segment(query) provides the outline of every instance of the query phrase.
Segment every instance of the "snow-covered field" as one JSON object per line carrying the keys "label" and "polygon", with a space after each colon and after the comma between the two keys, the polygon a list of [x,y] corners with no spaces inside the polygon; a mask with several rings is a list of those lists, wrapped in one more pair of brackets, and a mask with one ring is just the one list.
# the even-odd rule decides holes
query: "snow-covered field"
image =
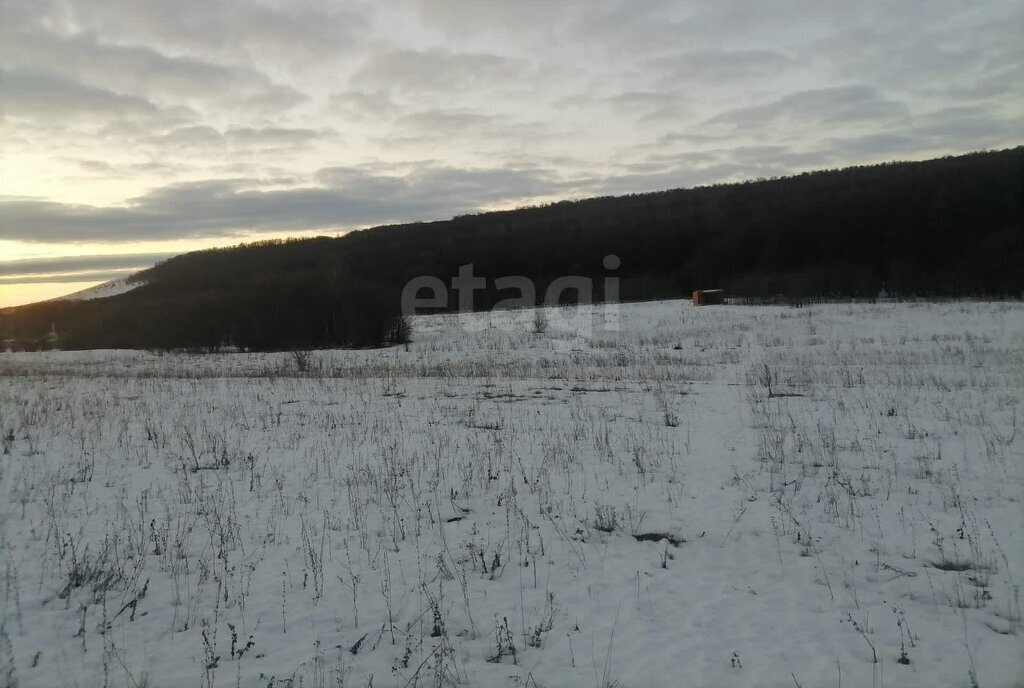
{"label": "snow-covered field", "polygon": [[71,301],[81,301],[105,298],[128,292],[145,284],[144,280],[142,280],[133,275],[126,277],[117,279],[110,281],[55,299],[56,300]]}
{"label": "snow-covered field", "polygon": [[531,313],[420,318],[409,349],[189,356],[125,352],[0,354],[0,572],[0,684],[24,686],[622,686],[1018,686],[1024,677],[1020,589],[1024,574],[1024,303],[834,305],[803,308],[694,307],[666,302],[621,306],[617,320],[599,308],[580,310],[574,338],[559,330],[561,311],[551,311],[547,331],[535,333]]}

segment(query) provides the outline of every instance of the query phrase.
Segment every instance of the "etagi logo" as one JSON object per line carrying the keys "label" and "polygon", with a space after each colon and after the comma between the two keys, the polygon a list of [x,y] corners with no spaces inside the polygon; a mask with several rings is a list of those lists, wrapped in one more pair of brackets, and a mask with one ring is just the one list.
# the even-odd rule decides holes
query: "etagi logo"
{"label": "etagi logo", "polygon": [[[456,293],[460,325],[466,331],[479,331],[494,327],[509,332],[526,329],[538,332],[551,331],[560,337],[581,340],[603,333],[617,332],[619,328],[619,277],[610,274],[602,280],[602,304],[594,305],[594,279],[578,275],[560,276],[549,283],[538,307],[538,290],[532,279],[521,275],[503,276],[492,280],[495,290],[517,292],[518,296],[501,300],[485,313],[473,313],[474,292],[487,288],[487,278],[474,274],[474,264],[461,265],[457,275],[451,279],[451,290]],[[414,316],[424,309],[449,309],[449,290],[444,281],[434,276],[419,276],[410,280],[403,288],[401,302],[402,316]],[[605,270],[613,272],[621,268],[621,260],[617,255],[605,255],[602,264]],[[576,304],[561,307],[562,296],[569,292],[575,292]]]}

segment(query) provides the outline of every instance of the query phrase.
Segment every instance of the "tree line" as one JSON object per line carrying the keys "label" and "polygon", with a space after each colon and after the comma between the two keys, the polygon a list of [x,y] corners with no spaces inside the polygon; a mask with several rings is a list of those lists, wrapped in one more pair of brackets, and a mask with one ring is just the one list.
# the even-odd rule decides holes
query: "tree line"
{"label": "tree line", "polygon": [[[401,288],[413,277],[432,274],[449,285],[461,266],[472,262],[475,274],[487,278],[486,288],[475,292],[474,308],[485,309],[514,295],[495,288],[494,278],[517,274],[531,279],[541,295],[552,281],[568,274],[592,278],[595,299],[601,300],[606,276],[618,277],[621,300],[682,297],[697,288],[724,288],[732,295],[759,298],[873,298],[882,290],[895,297],[1020,297],[1024,289],[1024,146],[1009,150],[807,173],[791,177],[613,197],[605,197],[455,217],[446,221],[393,225],[349,233],[343,237],[264,242],[183,254],[138,275],[145,285],[127,293],[95,301],[42,303],[0,313],[0,338],[23,341],[42,340],[53,325],[63,348],[214,348],[228,344],[258,350],[322,346],[374,346],[402,340],[406,335],[400,311]],[[606,255],[619,256],[622,264],[612,273],[601,263]],[[448,310],[458,308],[457,297],[450,295]]]}

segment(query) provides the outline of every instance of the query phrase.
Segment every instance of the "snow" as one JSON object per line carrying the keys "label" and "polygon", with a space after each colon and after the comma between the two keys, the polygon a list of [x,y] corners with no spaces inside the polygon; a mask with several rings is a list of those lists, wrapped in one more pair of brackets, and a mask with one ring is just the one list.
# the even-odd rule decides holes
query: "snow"
{"label": "snow", "polygon": [[116,279],[61,297],[55,300],[79,301],[105,298],[125,293],[133,290],[145,284],[144,281],[133,275],[127,277]]}
{"label": "snow", "polygon": [[532,311],[418,318],[409,348],[313,352],[307,364],[289,353],[185,355],[119,351],[0,354],[1,557],[0,674],[24,686],[183,686],[834,686],[1015,686],[1024,675],[1019,583],[1024,577],[1024,431],[1024,304],[975,302],[695,308],[682,301],[548,310],[548,330],[535,334]]}

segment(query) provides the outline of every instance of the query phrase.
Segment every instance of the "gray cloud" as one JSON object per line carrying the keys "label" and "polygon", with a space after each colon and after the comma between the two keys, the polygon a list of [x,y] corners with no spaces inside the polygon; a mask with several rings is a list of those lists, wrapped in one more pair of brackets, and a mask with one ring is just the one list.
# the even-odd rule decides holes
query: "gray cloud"
{"label": "gray cloud", "polygon": [[334,93],[329,97],[330,109],[338,111],[351,119],[360,121],[390,119],[397,115],[404,108],[392,99],[388,90],[377,89],[365,91],[354,90]]}
{"label": "gray cloud", "polygon": [[973,147],[989,147],[1016,136],[1020,136],[1024,128],[1024,111],[1013,117],[997,117],[986,108],[977,106],[957,106],[943,109],[929,113],[915,120],[913,131],[923,140],[935,145],[965,145]]}
{"label": "gray cloud", "polygon": [[847,86],[810,90],[789,94],[769,103],[732,109],[708,119],[708,125],[724,124],[736,127],[757,127],[786,120],[800,127],[810,124],[832,124],[869,122],[878,123],[898,119],[907,115],[908,109],[905,104],[885,98],[876,89],[866,86]]}
{"label": "gray cloud", "polygon": [[79,159],[71,158],[66,161],[78,167],[83,173],[102,175],[108,177],[115,177],[119,174],[115,166],[108,161],[89,159]]}
{"label": "gray cloud", "polygon": [[445,136],[466,132],[467,130],[492,128],[496,126],[500,126],[501,118],[493,115],[486,115],[466,110],[434,110],[416,112],[403,116],[395,122],[399,127],[419,133],[428,133]]}
{"label": "gray cloud", "polygon": [[70,2],[63,5],[63,12],[53,13],[73,26],[107,36],[131,36],[148,43],[173,48],[254,61],[271,58],[279,62],[291,62],[303,67],[356,43],[368,28],[366,18],[356,10],[333,3],[300,2],[284,3],[249,2],[245,3],[181,0],[171,3],[142,0],[104,0],[104,2]]}
{"label": "gray cloud", "polygon": [[910,93],[964,97],[990,97],[1014,82],[1020,84],[1021,66],[1020,34],[1024,21],[1024,10],[1017,4],[992,3],[984,12],[975,5],[961,4],[950,7],[944,21],[929,20],[929,12],[913,17],[906,16],[906,7],[900,6],[895,21],[877,22],[851,27],[840,27],[831,35],[815,43],[811,48],[816,54],[835,63],[838,73],[847,79],[867,80]]}
{"label": "gray cloud", "polygon": [[273,127],[234,127],[226,130],[224,134],[228,141],[236,145],[250,145],[275,147],[286,146],[303,146],[331,133],[307,128]]}
{"label": "gray cloud", "polygon": [[228,147],[265,149],[286,148],[293,149],[306,146],[325,136],[331,135],[330,131],[305,128],[273,127],[234,127],[221,131],[209,125],[192,125],[172,129],[155,137],[153,141],[163,145],[178,147],[220,150]]}
{"label": "gray cloud", "polygon": [[473,211],[488,204],[521,201],[568,186],[549,173],[539,170],[494,169],[480,170],[425,166],[403,176],[374,174],[351,168],[326,168],[315,175],[322,186],[261,190],[255,180],[214,180],[166,185],[129,201],[125,207],[102,207],[20,199],[0,202],[0,239],[27,241],[131,241],[143,236],[150,239],[207,236],[227,236],[243,232],[340,228],[400,221],[443,218],[454,214]]}
{"label": "gray cloud", "polygon": [[151,266],[174,255],[174,253],[113,254],[76,256],[63,256],[48,258],[25,259],[9,261],[0,261],[0,277],[12,280],[21,276],[46,274],[75,273],[94,271],[107,271],[124,270]]}
{"label": "gray cloud", "polygon": [[146,46],[104,43],[94,33],[57,34],[39,27],[8,32],[0,52],[7,64],[95,87],[122,93],[130,93],[158,103],[244,107],[265,110],[285,110],[304,101],[307,97],[292,87],[273,83],[267,76],[251,67],[219,64],[189,56],[170,56]]}
{"label": "gray cloud", "polygon": [[108,180],[130,178],[136,175],[143,174],[159,175],[169,177],[181,172],[183,167],[179,165],[162,162],[157,160],[133,163],[114,164],[108,161],[85,158],[72,158],[62,159],[69,165],[73,166],[80,175],[67,175],[66,178],[91,180],[98,176]]}
{"label": "gray cloud", "polygon": [[877,160],[881,158],[898,158],[914,151],[920,144],[914,137],[906,134],[873,133],[860,136],[844,137],[831,137],[823,140],[824,148],[829,151],[828,162],[844,159],[854,162],[866,160]]}
{"label": "gray cloud", "polygon": [[196,124],[174,128],[160,135],[156,140],[160,143],[172,146],[189,148],[200,147],[222,146],[224,142],[223,134],[213,126]]}
{"label": "gray cloud", "polygon": [[140,265],[132,268],[109,270],[94,270],[70,273],[36,274],[5,276],[0,275],[0,285],[9,285],[53,283],[105,282],[131,274],[136,271],[151,266],[145,265]]}
{"label": "gray cloud", "polygon": [[179,121],[190,113],[180,108],[163,109],[141,97],[120,94],[103,88],[89,86],[48,74],[16,69],[3,69],[0,73],[0,87],[3,93],[2,107],[5,118],[9,117],[29,119],[35,121],[59,118],[63,122],[82,120],[98,122],[119,118],[127,118],[147,122],[168,122]]}
{"label": "gray cloud", "polygon": [[578,96],[565,99],[563,103],[570,106],[583,107],[598,105],[609,105],[616,114],[636,118],[638,122],[677,121],[689,110],[687,99],[679,92],[646,90],[644,91],[627,91],[597,98]]}
{"label": "gray cloud", "polygon": [[[534,33],[538,31],[538,25],[547,26],[562,24],[570,20],[580,12],[580,5],[569,2],[554,3],[547,0],[519,0],[515,2],[485,3],[460,0],[407,0],[406,4],[415,12],[419,20],[430,26],[439,28],[454,35],[475,35],[482,32],[497,33],[512,31]],[[591,6],[600,6],[600,0],[591,0]]]}
{"label": "gray cloud", "polygon": [[775,50],[724,50],[717,47],[651,59],[645,65],[658,74],[659,81],[668,86],[681,86],[691,87],[696,84],[706,88],[716,88],[726,83],[746,83],[785,71],[796,66],[796,60]]}
{"label": "gray cloud", "polygon": [[529,77],[530,67],[526,60],[509,58],[490,53],[455,53],[445,49],[436,48],[427,50],[393,50],[371,54],[352,77],[352,86],[362,89],[389,89],[405,94],[444,93],[489,90],[520,82]]}
{"label": "gray cloud", "polygon": [[602,195],[613,194],[641,193],[652,188],[666,189],[696,186],[737,179],[776,176],[782,168],[778,166],[763,166],[722,161],[710,164],[696,164],[704,156],[692,156],[684,155],[678,157],[676,165],[667,166],[663,165],[658,169],[647,169],[637,172],[627,172],[601,178],[597,182],[596,191]]}
{"label": "gray cloud", "polygon": [[400,141],[407,144],[451,145],[458,142],[471,142],[480,150],[494,150],[496,154],[506,156],[517,147],[534,145],[539,141],[557,135],[541,122],[526,122],[500,115],[485,114],[467,109],[437,109],[411,112],[395,119],[392,123],[391,133],[385,138],[379,139],[380,145],[386,145],[390,142]]}

